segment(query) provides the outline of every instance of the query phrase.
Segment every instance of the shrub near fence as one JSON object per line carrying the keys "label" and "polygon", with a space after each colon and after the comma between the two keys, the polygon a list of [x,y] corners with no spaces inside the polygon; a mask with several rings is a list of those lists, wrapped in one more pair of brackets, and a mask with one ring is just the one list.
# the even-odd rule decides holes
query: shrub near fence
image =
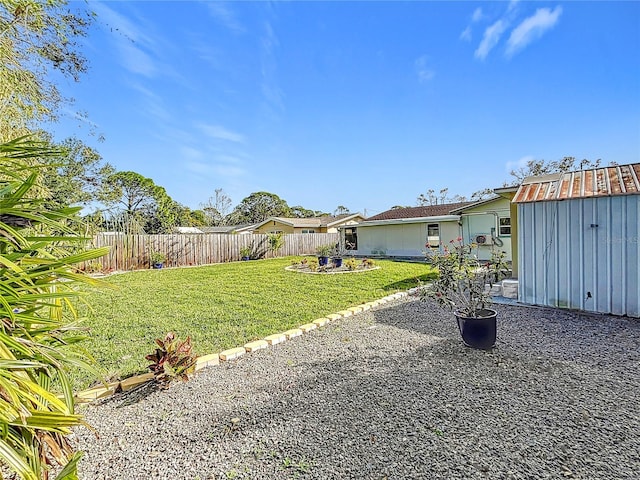
{"label": "shrub near fence", "polygon": [[[110,253],[98,260],[101,264],[99,269],[105,271],[142,269],[150,267],[150,256],[152,252],[162,252],[166,257],[165,265],[173,267],[213,264],[241,260],[240,249],[247,246],[252,249],[251,258],[270,258],[274,256],[268,247],[268,236],[261,234],[235,235],[221,234],[188,234],[154,235],[100,234],[94,237],[94,247],[110,246]],[[339,243],[339,233],[328,234],[289,234],[284,236],[285,241],[277,256],[284,256],[314,254],[318,246]]]}

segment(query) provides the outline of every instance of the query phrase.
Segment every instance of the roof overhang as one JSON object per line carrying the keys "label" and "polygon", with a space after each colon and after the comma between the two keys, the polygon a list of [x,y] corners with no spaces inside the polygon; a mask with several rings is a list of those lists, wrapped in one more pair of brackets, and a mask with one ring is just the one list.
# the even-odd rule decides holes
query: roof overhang
{"label": "roof overhang", "polygon": [[359,213],[355,213],[355,214],[350,215],[327,223],[327,227],[332,227],[349,221],[353,219],[358,217],[362,217],[363,216]]}
{"label": "roof overhang", "polygon": [[451,210],[451,213],[458,214],[462,214],[466,210],[477,207],[482,205],[489,204],[497,200],[503,200],[503,196],[497,195],[490,198],[483,200],[478,201],[469,205],[455,209],[456,210]]}
{"label": "roof overhang", "polygon": [[383,220],[365,221],[354,225],[357,227],[393,225],[404,224],[427,223],[448,222],[446,221],[456,222],[460,220],[460,215],[442,215],[439,216],[407,218],[391,219]]}

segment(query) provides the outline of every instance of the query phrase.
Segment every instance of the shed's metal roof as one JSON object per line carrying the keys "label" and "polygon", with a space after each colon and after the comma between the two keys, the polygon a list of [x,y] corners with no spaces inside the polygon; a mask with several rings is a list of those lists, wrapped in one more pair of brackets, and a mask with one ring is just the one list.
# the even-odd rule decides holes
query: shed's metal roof
{"label": "shed's metal roof", "polygon": [[585,198],[601,196],[613,196],[640,193],[640,163],[626,165],[612,166],[580,171],[554,174],[525,178],[512,200],[517,203]]}

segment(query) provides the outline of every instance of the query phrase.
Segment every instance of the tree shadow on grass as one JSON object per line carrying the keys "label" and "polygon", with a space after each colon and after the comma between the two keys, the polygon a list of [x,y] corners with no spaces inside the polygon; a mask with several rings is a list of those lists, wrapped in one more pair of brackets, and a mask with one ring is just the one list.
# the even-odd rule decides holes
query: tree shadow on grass
{"label": "tree shadow on grass", "polygon": [[435,278],[436,274],[434,273],[428,273],[423,275],[411,277],[395,282],[385,285],[381,288],[385,291],[389,291],[408,290],[425,284],[429,282]]}

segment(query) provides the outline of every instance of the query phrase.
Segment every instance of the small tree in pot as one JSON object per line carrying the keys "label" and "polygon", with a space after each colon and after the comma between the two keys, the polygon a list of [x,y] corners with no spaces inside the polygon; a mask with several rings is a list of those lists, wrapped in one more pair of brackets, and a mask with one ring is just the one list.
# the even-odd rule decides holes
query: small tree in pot
{"label": "small tree in pot", "polygon": [[326,245],[321,245],[316,248],[316,253],[318,260],[320,266],[325,266],[328,264],[328,260],[334,250],[334,245],[328,244]]}
{"label": "small tree in pot", "polygon": [[494,346],[496,338],[496,311],[486,307],[491,303],[490,288],[509,272],[505,259],[505,252],[493,250],[491,259],[487,261],[479,260],[477,254],[478,244],[464,244],[460,237],[448,246],[442,246],[441,250],[434,251],[427,244],[427,258],[438,271],[438,277],[423,290],[423,298],[435,299],[439,304],[452,310],[456,317],[461,335],[466,345],[475,348],[488,349]]}

